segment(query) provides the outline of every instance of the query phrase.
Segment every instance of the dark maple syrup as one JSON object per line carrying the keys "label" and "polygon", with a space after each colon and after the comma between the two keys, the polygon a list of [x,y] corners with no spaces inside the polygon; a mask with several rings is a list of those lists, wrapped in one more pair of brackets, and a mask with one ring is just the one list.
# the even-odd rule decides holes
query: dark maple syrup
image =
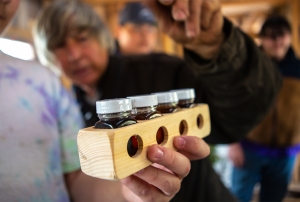
{"label": "dark maple syrup", "polygon": [[162,113],[173,113],[181,110],[179,106],[178,108],[178,97],[176,92],[162,92],[160,93],[154,93],[157,95],[158,103],[157,110],[161,112]]}
{"label": "dark maple syrup", "polygon": [[191,108],[195,106],[194,102],[195,98],[195,90],[191,88],[192,89],[184,89],[174,90],[171,92],[176,92],[179,100],[178,105],[179,107],[184,108]]}
{"label": "dark maple syrup", "polygon": [[158,102],[157,100],[157,96],[155,95],[140,95],[142,96],[137,96],[127,97],[132,100],[132,116],[137,120],[148,120],[163,116],[162,115],[161,112],[156,110]]}
{"label": "dark maple syrup", "polygon": [[[99,121],[96,123],[94,127],[98,129],[114,129],[123,127],[137,123],[137,121],[131,114],[132,109],[131,100],[129,99],[111,99],[113,100],[109,100],[97,101],[96,105],[98,117],[99,117]],[[127,147],[128,154],[132,157],[133,156],[137,153],[139,144],[138,145],[138,140],[136,136],[132,136],[128,142]]]}
{"label": "dark maple syrup", "polygon": [[[180,106],[179,108],[178,105],[178,98],[176,93],[172,92],[163,92],[159,93],[155,93],[157,96],[158,101],[157,110],[164,114],[174,113],[181,110]],[[158,129],[156,136],[157,143],[159,144],[163,143],[163,142],[165,138],[165,134],[163,129],[162,127]]]}

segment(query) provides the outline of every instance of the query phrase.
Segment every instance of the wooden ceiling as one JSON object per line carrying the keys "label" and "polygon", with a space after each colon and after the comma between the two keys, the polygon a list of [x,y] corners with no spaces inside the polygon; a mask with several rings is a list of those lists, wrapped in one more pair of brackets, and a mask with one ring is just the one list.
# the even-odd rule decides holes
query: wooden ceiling
{"label": "wooden ceiling", "polygon": [[[292,24],[293,30],[293,42],[297,48],[296,47],[296,52],[300,53],[299,27],[300,23],[300,0],[221,0],[223,14],[233,21],[239,27],[255,39],[256,35],[267,15],[275,11],[287,17]],[[53,1],[54,0],[26,0],[29,5],[25,6],[27,8],[21,9],[20,8],[22,16],[19,23],[18,23],[10,29],[6,36],[25,41],[32,42],[30,28],[35,17],[32,13],[36,12],[40,9],[36,9],[36,7],[42,8],[41,7]],[[115,31],[118,12],[126,2],[141,1],[144,0],[83,0],[94,7],[97,12],[105,19],[113,32]],[[162,49],[168,53],[176,53],[180,48],[172,42],[166,37],[162,35],[161,37],[162,45],[161,43]],[[32,10],[32,5],[35,4],[35,11]]]}
{"label": "wooden ceiling", "polygon": [[[285,3],[289,1],[290,0],[221,0],[222,5],[225,6],[237,6],[242,5],[257,4],[258,6],[262,4],[266,4],[272,6],[277,6]],[[121,4],[129,2],[144,1],[142,0],[82,0],[94,6],[96,6],[108,4]],[[52,1],[54,0],[32,0],[34,1],[42,4],[43,3],[47,3]]]}

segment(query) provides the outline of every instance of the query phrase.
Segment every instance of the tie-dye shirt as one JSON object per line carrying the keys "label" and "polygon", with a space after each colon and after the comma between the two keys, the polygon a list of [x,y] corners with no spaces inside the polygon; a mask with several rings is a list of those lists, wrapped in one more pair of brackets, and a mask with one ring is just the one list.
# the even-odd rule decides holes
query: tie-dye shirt
{"label": "tie-dye shirt", "polygon": [[10,57],[0,52],[0,201],[69,201],[69,199],[64,182],[63,174],[67,173],[80,169],[77,148],[76,138],[78,131],[82,126],[82,121],[76,103],[71,96],[61,85],[55,75],[45,68],[34,62],[27,62]]}

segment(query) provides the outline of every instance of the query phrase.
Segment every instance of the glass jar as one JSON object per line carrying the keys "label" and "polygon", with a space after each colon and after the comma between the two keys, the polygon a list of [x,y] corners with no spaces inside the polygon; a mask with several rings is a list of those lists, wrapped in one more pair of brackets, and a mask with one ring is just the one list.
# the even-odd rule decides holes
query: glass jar
{"label": "glass jar", "polygon": [[139,96],[135,96],[127,97],[132,100],[132,116],[137,120],[148,120],[163,116],[162,115],[161,112],[160,112],[156,110],[157,108],[158,103],[157,99],[157,95],[143,95]]}
{"label": "glass jar", "polygon": [[184,108],[191,108],[195,106],[194,102],[195,100],[195,90],[192,88],[188,88],[190,89],[183,89],[173,90],[170,92],[176,92],[179,100],[178,105],[179,107]]}
{"label": "glass jar", "polygon": [[152,93],[156,95],[157,95],[158,104],[156,109],[162,113],[173,113],[181,110],[179,106],[178,108],[178,97],[176,92],[160,92],[158,93]]}
{"label": "glass jar", "polygon": [[131,100],[126,98],[122,99],[116,99],[97,101],[96,104],[96,109],[99,119],[99,121],[95,124],[95,128],[104,129],[111,129],[118,128],[137,123],[137,122],[131,115],[132,107]]}
{"label": "glass jar", "polygon": [[[135,124],[137,123],[136,119],[133,118],[131,114],[132,108],[131,100],[126,98],[124,99],[116,99],[97,101],[96,104],[96,109],[98,116],[100,120],[95,124],[95,128],[100,129],[112,129],[124,127],[130,125]],[[128,141],[127,146],[127,150],[128,154],[132,157],[136,154],[138,150],[139,144],[138,140],[136,136],[132,136]]]}

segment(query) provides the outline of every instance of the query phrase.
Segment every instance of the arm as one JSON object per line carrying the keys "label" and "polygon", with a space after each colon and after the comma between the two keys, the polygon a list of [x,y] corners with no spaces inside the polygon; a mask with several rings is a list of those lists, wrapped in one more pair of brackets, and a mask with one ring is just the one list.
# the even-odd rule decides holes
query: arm
{"label": "arm", "polygon": [[113,201],[117,202],[126,201],[122,194],[122,189],[121,191],[122,184],[118,181],[111,181],[103,180],[91,177],[84,174],[80,169],[71,173],[65,174],[65,179],[68,190],[71,197],[74,201]]}
{"label": "arm", "polygon": [[204,87],[204,101],[208,103],[210,107],[212,126],[211,135],[205,139],[210,143],[229,143],[238,141],[245,137],[250,130],[261,121],[271,107],[274,100],[281,87],[281,77],[274,63],[269,58],[265,56],[250,38],[232,25],[229,21],[225,20],[223,29],[226,37],[224,42],[220,49],[220,51],[214,59],[210,60],[205,60],[189,50],[185,50],[186,56],[186,60],[196,73],[202,82]]}
{"label": "arm", "polygon": [[148,148],[148,158],[153,162],[158,164],[147,167],[133,175],[119,181],[108,181],[90,177],[86,175],[79,170],[65,175],[66,184],[72,199],[75,201],[125,201],[124,196],[127,201],[169,201],[179,190],[182,179],[189,173],[190,167],[190,163],[189,159],[193,160],[197,159],[201,159],[205,157],[209,154],[209,147],[203,140],[195,137],[184,136],[174,138],[174,145],[178,150],[180,152],[175,152],[160,146],[154,145]]}
{"label": "arm", "polygon": [[239,142],[235,143],[229,145],[228,156],[229,158],[232,162],[234,166],[239,168],[243,166],[245,162],[245,159],[244,152]]}
{"label": "arm", "polygon": [[236,28],[228,21],[224,19],[221,13],[219,0],[177,0],[163,1],[159,0],[155,1],[148,0],[147,3],[156,15],[162,28],[171,38],[180,43],[185,47],[185,58],[192,70],[198,77],[203,87],[203,101],[209,104],[210,108],[212,127],[211,135],[205,139],[210,143],[230,143],[242,139],[263,117],[269,109],[273,101],[281,86],[281,79],[280,75],[272,61],[263,54],[249,37]]}

